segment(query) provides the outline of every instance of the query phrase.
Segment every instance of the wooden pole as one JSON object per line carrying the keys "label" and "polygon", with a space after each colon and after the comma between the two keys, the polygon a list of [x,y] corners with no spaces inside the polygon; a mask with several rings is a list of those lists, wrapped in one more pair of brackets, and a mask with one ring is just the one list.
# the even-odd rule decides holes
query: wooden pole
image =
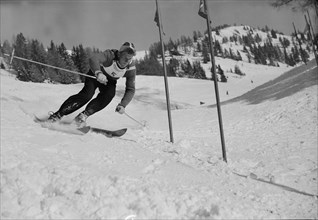
{"label": "wooden pole", "polygon": [[207,2],[208,1],[204,0],[204,6],[206,7],[207,19],[206,18],[207,23],[208,33],[210,44],[210,48],[212,64],[214,82],[216,99],[217,105],[218,117],[219,121],[220,135],[221,138],[222,150],[223,159],[226,163],[227,161],[227,160],[225,144],[222,119],[221,108],[220,103],[218,86],[216,72],[215,60],[213,46],[213,42],[211,34],[210,19],[207,3]]}
{"label": "wooden pole", "polygon": [[306,23],[308,26],[309,24],[309,30],[312,40],[312,44],[315,57],[317,65],[318,65],[318,57],[315,45],[314,42],[315,44],[315,33],[312,25],[310,16],[308,11],[307,9],[307,13],[309,22],[308,23],[307,19],[305,15]]}
{"label": "wooden pole", "polygon": [[[15,53],[12,53],[10,64],[12,62],[13,58],[19,59],[20,60],[29,62],[44,66],[45,66],[56,69],[75,74],[81,75],[87,77],[93,78],[96,79],[96,77],[89,75],[85,74],[75,71],[73,71],[66,69],[54,66],[46,64],[31,60],[16,56],[12,55]],[[11,57],[9,56],[11,55],[6,54],[3,55]]]}
{"label": "wooden pole", "polygon": [[169,126],[170,138],[170,142],[174,143],[172,124],[171,114],[170,101],[169,88],[168,83],[168,79],[166,69],[165,54],[163,41],[162,36],[162,24],[160,11],[158,5],[158,1],[156,0],[156,7],[158,15],[159,27],[159,32],[161,45],[162,53],[162,59],[164,74],[164,79],[166,95],[166,99],[168,116]]}

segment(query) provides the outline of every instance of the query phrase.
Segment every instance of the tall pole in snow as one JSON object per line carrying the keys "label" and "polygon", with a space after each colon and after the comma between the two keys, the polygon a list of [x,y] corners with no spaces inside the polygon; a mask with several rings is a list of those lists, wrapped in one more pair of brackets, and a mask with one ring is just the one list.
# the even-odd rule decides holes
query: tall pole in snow
{"label": "tall pole in snow", "polygon": [[156,10],[155,19],[154,19],[157,24],[158,28],[159,26],[159,31],[161,46],[162,52],[161,57],[162,55],[162,59],[164,74],[164,79],[166,95],[166,99],[168,116],[169,126],[170,138],[170,142],[174,142],[172,125],[171,114],[170,101],[169,90],[167,74],[166,69],[165,57],[164,46],[162,38],[162,27],[161,16],[158,5],[158,1],[156,0]]}
{"label": "tall pole in snow", "polygon": [[220,103],[218,86],[216,72],[215,60],[213,46],[213,42],[211,34],[210,18],[208,9],[207,2],[206,0],[200,0],[200,4],[199,15],[206,19],[208,31],[208,35],[210,44],[210,51],[211,55],[212,65],[213,72],[212,72],[214,80],[215,91],[217,107],[219,123],[220,133],[222,148],[223,159],[226,163],[227,161],[227,160],[225,144],[222,119],[221,108]]}
{"label": "tall pole in snow", "polygon": [[[318,66],[318,58],[317,53],[314,42],[315,42],[315,35],[312,25],[310,17],[308,10],[307,9],[308,20],[307,19],[305,14],[304,17],[305,15],[306,24],[307,26],[305,27],[308,27],[309,34],[311,38],[311,41],[313,50],[315,57],[315,59]],[[308,21],[309,20],[309,23]]]}

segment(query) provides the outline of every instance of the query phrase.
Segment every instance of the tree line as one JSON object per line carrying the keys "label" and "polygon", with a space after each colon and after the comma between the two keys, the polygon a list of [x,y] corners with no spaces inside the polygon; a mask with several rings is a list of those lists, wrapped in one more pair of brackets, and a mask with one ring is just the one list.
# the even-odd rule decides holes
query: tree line
{"label": "tree line", "polygon": [[[278,66],[278,62],[293,66],[302,61],[307,62],[311,48],[307,40],[309,37],[304,33],[298,32],[298,45],[295,39],[295,34],[292,35],[292,42],[281,33],[267,27],[260,30],[268,34],[264,40],[258,33],[254,34],[256,29],[246,26],[245,27],[247,34],[243,36],[236,32],[232,36],[222,37],[221,41],[214,39],[214,54],[219,57],[232,59],[238,61],[242,60],[242,52],[246,55],[248,62],[257,64]],[[15,55],[21,57],[54,66],[78,72],[85,73],[89,70],[88,59],[92,54],[99,51],[99,49],[87,47],[86,48],[81,44],[77,46],[73,46],[72,50],[68,51],[63,43],[55,44],[52,40],[48,48],[44,48],[43,44],[38,39],[26,39],[21,32],[14,38],[12,46],[6,39],[0,49],[0,53],[11,54],[13,48],[15,48]],[[210,62],[209,43],[205,32],[203,35],[200,31],[193,31],[192,37],[182,36],[175,41],[170,38],[168,42],[164,42],[164,52],[167,63],[167,76],[207,79],[206,74],[201,64]],[[66,84],[71,83],[83,82],[84,77],[67,72],[23,61],[17,59],[13,59],[12,67],[16,70],[18,79],[25,81],[42,82],[62,83]],[[148,52],[144,58],[136,61],[137,75],[162,75],[163,71],[163,67],[161,59],[162,50],[160,42],[156,42],[150,45]],[[221,46],[228,43],[243,46],[243,50],[234,50],[230,47],[224,48]],[[216,69],[222,81],[225,82],[226,78],[221,67],[217,65]],[[220,30],[230,25],[222,25],[213,28],[217,36],[220,36]],[[184,58],[187,53],[199,58],[195,62]],[[235,67],[234,74],[245,75],[238,67]],[[279,39],[280,45],[273,44],[273,39]],[[299,42],[307,46],[303,48],[299,47]],[[317,35],[314,42],[318,44]]]}
{"label": "tree line", "polygon": [[[300,62],[307,62],[311,51],[310,42],[307,40],[310,39],[309,33],[298,32],[300,42],[296,42],[296,37],[293,33],[291,41],[286,37],[282,33],[268,27],[255,29],[247,26],[243,26],[248,35],[242,35],[235,33],[231,36],[226,36],[222,37],[221,41],[214,39],[214,56],[231,59],[238,61],[243,60],[241,52],[245,53],[249,63],[274,66],[279,66],[278,62],[285,63],[290,66],[293,66]],[[186,54],[191,54],[195,57],[200,57],[203,63],[210,62],[209,42],[206,33],[203,34],[199,31],[194,31],[192,37],[181,36],[181,38],[174,41],[170,38],[164,45],[165,55],[168,59],[167,66],[167,72],[168,76],[172,76],[198,78],[206,79],[205,74],[201,72],[202,66],[198,63],[190,63],[188,60],[180,58]],[[149,51],[145,58],[137,63],[139,74],[148,75],[158,75],[162,74],[162,67],[160,64],[162,50],[160,42],[156,42],[150,46]],[[222,45],[229,43],[243,46],[243,50],[233,50],[231,47],[223,49]],[[220,30],[231,25],[222,25],[213,28],[217,36],[220,36]],[[257,33],[254,31],[258,29],[267,34],[265,40]],[[237,65],[234,72],[239,75],[244,75]],[[222,74],[222,67],[217,67],[218,74],[225,80]],[[280,44],[273,44],[273,39],[277,39]],[[299,46],[299,43],[307,45],[303,48]],[[318,44],[318,38],[316,35],[315,44]],[[174,58],[179,56],[178,59]]]}
{"label": "tree line", "polygon": [[[11,54],[14,48],[14,55],[20,57],[30,60],[69,70],[85,73],[89,70],[88,58],[92,52],[99,50],[88,48],[84,48],[83,45],[74,46],[70,54],[63,43],[59,45],[51,41],[49,47],[45,49],[42,43],[36,39],[28,39],[21,33],[16,36],[12,45],[11,46],[8,40],[4,41],[0,51],[1,54]],[[84,77],[61,70],[59,70],[41,65],[13,58],[12,67],[16,72],[17,78],[22,81],[43,82],[59,83],[66,84],[82,82]]]}

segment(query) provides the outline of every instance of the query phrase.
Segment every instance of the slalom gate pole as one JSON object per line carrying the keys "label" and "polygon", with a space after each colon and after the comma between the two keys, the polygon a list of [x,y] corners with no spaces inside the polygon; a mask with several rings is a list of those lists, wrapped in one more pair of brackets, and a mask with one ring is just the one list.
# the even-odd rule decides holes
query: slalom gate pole
{"label": "slalom gate pole", "polygon": [[161,51],[162,61],[164,76],[164,82],[165,86],[166,98],[167,109],[169,126],[170,140],[171,143],[174,143],[173,133],[172,122],[171,111],[170,102],[170,98],[167,73],[166,67],[165,56],[163,39],[162,34],[162,26],[161,15],[160,10],[158,4],[158,0],[156,0],[156,6],[158,17],[159,34],[161,46]]}
{"label": "slalom gate pole", "polygon": [[10,57],[10,65],[12,62],[13,58],[19,59],[20,60],[29,62],[44,66],[45,66],[56,69],[71,73],[80,75],[91,78],[96,79],[96,77],[82,73],[75,71],[70,70],[58,67],[46,64],[31,60],[20,57],[14,55],[14,49],[11,55],[11,56],[8,54],[3,54],[6,56]]}
{"label": "slalom gate pole", "polygon": [[225,145],[224,135],[222,117],[221,110],[221,106],[220,102],[218,85],[217,81],[216,70],[215,59],[213,46],[213,42],[211,34],[211,28],[210,23],[211,23],[210,19],[209,12],[207,4],[207,0],[204,0],[205,12],[206,10],[207,16],[207,20],[206,18],[208,33],[209,41],[210,45],[211,61],[213,70],[214,82],[215,92],[217,108],[219,123],[220,135],[221,139],[222,151],[223,161],[227,162],[226,150]]}
{"label": "slalom gate pole", "polygon": [[131,116],[125,112],[124,114],[129,118],[136,122],[137,123],[143,126],[144,128],[145,126],[146,125],[142,123],[135,119]]}
{"label": "slalom gate pole", "polygon": [[316,51],[314,41],[315,35],[314,30],[312,25],[310,16],[308,11],[307,9],[308,21],[307,20],[306,15],[304,15],[305,17],[306,23],[309,27],[309,32],[311,37],[312,45],[316,61],[316,62],[318,66],[318,60],[317,49]]}

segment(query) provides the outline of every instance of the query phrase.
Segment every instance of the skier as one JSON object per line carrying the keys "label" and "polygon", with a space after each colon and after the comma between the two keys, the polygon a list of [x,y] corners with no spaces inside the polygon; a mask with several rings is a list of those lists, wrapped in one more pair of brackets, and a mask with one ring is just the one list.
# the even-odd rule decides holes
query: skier
{"label": "skier", "polygon": [[[115,95],[117,80],[122,77],[126,77],[126,87],[124,95],[120,103],[116,107],[115,111],[121,114],[125,113],[125,107],[129,104],[133,97],[135,92],[135,84],[136,70],[133,58],[136,54],[135,47],[133,43],[126,42],[121,46],[119,50],[114,49],[106,50],[103,52],[94,54],[89,60],[90,71],[86,74],[97,77],[95,79],[88,77],[85,80],[84,86],[80,92],[66,99],[57,112],[51,112],[47,121],[52,123],[60,121],[63,116],[70,114],[81,108],[87,103],[88,103],[84,111],[77,115],[72,122],[79,128],[86,125],[86,119],[90,116],[106,107],[111,102]],[[97,88],[99,89],[99,93],[96,98],[92,99]]]}

